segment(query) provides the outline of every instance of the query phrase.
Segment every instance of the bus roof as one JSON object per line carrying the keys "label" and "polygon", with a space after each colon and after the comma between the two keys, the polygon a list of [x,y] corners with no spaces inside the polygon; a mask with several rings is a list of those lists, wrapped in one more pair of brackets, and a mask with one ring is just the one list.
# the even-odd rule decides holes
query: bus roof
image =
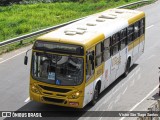
{"label": "bus roof", "polygon": [[46,41],[59,42],[64,43],[81,45],[86,47],[87,48],[88,48],[97,43],[101,40],[105,40],[104,39],[109,37],[122,29],[127,27],[133,23],[139,20],[145,16],[144,12],[140,11],[124,9],[110,9],[93,15],[91,15],[89,16],[84,19],[63,27],[51,32],[37,38],[37,40],[42,40]]}

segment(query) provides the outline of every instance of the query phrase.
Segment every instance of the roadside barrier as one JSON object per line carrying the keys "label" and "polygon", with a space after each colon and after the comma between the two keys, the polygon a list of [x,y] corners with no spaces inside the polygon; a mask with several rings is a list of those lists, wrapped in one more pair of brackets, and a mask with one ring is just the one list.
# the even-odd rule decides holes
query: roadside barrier
{"label": "roadside barrier", "polygon": [[136,119],[139,120],[160,120],[160,98],[159,101],[158,99],[156,103],[155,101],[155,103],[150,106],[152,107],[149,107],[147,112],[146,115],[148,116],[141,116]]}

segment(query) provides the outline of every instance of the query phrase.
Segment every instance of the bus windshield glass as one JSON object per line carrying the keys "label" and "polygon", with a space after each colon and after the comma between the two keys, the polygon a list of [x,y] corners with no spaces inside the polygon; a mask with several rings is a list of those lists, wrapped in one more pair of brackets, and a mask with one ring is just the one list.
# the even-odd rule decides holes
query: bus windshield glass
{"label": "bus windshield glass", "polygon": [[40,81],[45,82],[51,84],[67,86],[73,86],[81,84],[83,80],[83,58],[71,56],[66,56],[51,54],[39,52],[33,52],[32,70],[32,77],[37,80]]}

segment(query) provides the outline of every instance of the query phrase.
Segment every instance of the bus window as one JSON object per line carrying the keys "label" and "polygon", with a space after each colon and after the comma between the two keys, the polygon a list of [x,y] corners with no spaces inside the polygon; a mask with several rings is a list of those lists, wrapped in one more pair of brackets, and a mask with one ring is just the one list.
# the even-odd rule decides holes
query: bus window
{"label": "bus window", "polygon": [[112,53],[114,56],[117,52],[118,53],[119,44],[116,44],[112,46]]}
{"label": "bus window", "polygon": [[110,38],[108,38],[104,40],[104,48],[103,57],[104,61],[108,60],[110,57]]}
{"label": "bus window", "polygon": [[134,30],[133,25],[130,25],[127,29],[128,39],[127,43],[129,44],[129,43],[133,41],[133,34]]}
{"label": "bus window", "polygon": [[144,35],[144,29],[145,31],[144,27],[145,23],[144,25],[144,19],[143,19],[141,20],[140,21],[140,37],[143,33]]}
{"label": "bus window", "polygon": [[134,39],[138,38],[139,36],[139,22],[136,22],[134,25]]}
{"label": "bus window", "polygon": [[93,50],[92,52],[88,53],[86,57],[86,80],[90,80],[88,79],[91,78],[91,77],[94,73],[94,65],[93,67],[94,63],[93,62],[95,61],[90,59],[90,55],[91,57],[92,55],[94,60],[94,52]]}
{"label": "bus window", "polygon": [[123,38],[120,42],[120,46],[121,50],[125,48],[126,44],[126,38]]}
{"label": "bus window", "polygon": [[127,39],[127,29],[126,28],[120,31],[120,49],[121,49],[125,48],[126,44],[126,39],[127,41],[126,37]]}
{"label": "bus window", "polygon": [[96,46],[96,67],[100,65],[102,62],[102,44],[100,43],[99,42]]}
{"label": "bus window", "polygon": [[112,38],[112,45],[117,43],[118,41],[119,43],[119,33],[117,33],[113,35]]}

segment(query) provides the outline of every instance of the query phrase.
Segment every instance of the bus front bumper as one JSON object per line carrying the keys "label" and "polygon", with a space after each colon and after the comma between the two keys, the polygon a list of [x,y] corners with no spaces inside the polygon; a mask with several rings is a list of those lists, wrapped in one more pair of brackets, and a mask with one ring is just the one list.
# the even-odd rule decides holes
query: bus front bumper
{"label": "bus front bumper", "polygon": [[80,96],[79,98],[75,99],[69,99],[65,97],[66,98],[62,97],[54,97],[38,94],[31,91],[30,92],[30,99],[34,101],[47,104],[51,104],[55,105],[68,107],[79,108],[83,108],[83,98],[85,98]]}

